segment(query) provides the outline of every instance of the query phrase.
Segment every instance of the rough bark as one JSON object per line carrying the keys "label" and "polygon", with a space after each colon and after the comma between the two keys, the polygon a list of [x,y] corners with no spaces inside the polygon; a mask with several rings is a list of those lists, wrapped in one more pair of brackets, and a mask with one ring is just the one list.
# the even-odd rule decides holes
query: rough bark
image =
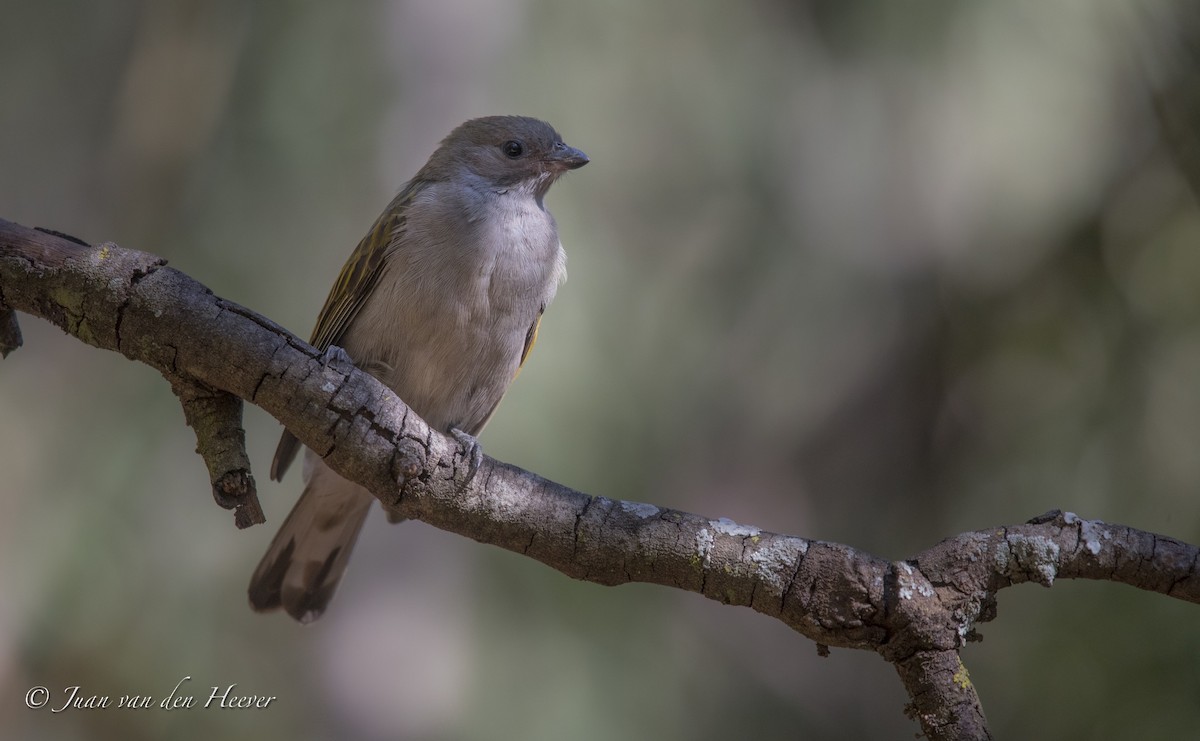
{"label": "rough bark", "polygon": [[395,513],[532,557],[569,576],[606,585],[642,581],[696,592],[722,603],[748,607],[782,621],[820,645],[873,650],[896,667],[912,701],[907,710],[931,739],[989,739],[982,706],[958,654],[978,623],[994,618],[997,591],[1028,580],[1048,586],[1061,577],[1114,581],[1194,603],[1200,602],[1200,549],[1170,538],[1055,511],[1018,525],[997,527],[951,537],[906,561],[889,562],[846,545],[810,540],[651,505],[584,494],[485,456],[473,472],[472,452],[433,430],[382,384],[350,365],[322,361],[317,351],[273,322],[218,296],[155,256],[106,244],[91,246],[69,237],[0,220],[0,351],[9,352],[20,344],[13,309],[45,318],[82,341],[154,367],[173,385],[197,438],[219,505],[236,510],[239,527],[262,521],[240,427],[241,399],[275,416],[341,474],[364,485]]}

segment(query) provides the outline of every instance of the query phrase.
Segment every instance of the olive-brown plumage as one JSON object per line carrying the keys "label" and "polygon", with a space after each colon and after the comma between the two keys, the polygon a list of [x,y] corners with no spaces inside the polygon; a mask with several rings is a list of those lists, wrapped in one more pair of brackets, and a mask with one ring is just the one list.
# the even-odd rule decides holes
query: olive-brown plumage
{"label": "olive-brown plumage", "polygon": [[[541,316],[565,274],[565,259],[554,220],[542,202],[556,178],[589,162],[585,154],[565,144],[549,123],[526,117],[496,116],[470,120],[450,133],[417,174],[401,189],[348,259],[321,310],[311,341],[319,350],[343,349],[358,367],[375,375],[435,429],[477,435],[483,429],[532,347]],[[305,490],[277,534],[250,581],[251,607],[262,612],[280,607],[302,623],[317,619],[331,600],[373,498],[367,491],[337,475],[312,451],[305,450]],[[272,464],[271,479],[280,480],[299,448],[297,439],[285,430]]]}

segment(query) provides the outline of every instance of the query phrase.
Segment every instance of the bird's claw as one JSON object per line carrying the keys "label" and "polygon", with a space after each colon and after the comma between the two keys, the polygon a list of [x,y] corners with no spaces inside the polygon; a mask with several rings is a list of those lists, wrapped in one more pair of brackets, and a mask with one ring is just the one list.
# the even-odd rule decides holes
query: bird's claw
{"label": "bird's claw", "polygon": [[323,365],[328,366],[335,362],[350,364],[352,365],[353,361],[346,351],[341,346],[331,345],[321,355],[320,360]]}
{"label": "bird's claw", "polygon": [[483,455],[482,450],[477,438],[457,428],[451,428],[450,433],[460,445],[460,446],[469,452],[469,469],[462,485],[464,488],[471,483],[482,464]]}

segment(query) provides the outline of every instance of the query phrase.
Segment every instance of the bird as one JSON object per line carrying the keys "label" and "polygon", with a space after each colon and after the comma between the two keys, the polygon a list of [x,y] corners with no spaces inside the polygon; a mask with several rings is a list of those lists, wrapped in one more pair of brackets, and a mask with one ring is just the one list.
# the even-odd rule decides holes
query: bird
{"label": "bird", "polygon": [[[432,428],[474,442],[534,347],[542,315],[566,275],[566,255],[544,198],[556,179],[590,162],[582,151],[566,144],[551,124],[526,116],[489,116],[469,120],[453,129],[383,211],[347,259],[320,312],[310,341],[326,363],[344,359],[383,382]],[[374,497],[366,489],[337,475],[314,451],[304,449],[304,489],[253,574],[248,591],[252,609],[263,612],[281,609],[303,624],[320,618],[333,598]],[[285,429],[272,462],[270,478],[279,482],[301,446],[297,438]]]}

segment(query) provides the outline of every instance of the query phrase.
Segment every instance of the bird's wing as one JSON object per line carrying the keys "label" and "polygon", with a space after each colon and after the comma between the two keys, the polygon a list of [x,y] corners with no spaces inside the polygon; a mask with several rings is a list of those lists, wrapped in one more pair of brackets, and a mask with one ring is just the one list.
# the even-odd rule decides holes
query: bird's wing
{"label": "bird's wing", "polygon": [[514,377],[519,374],[524,364],[531,353],[536,342],[541,319],[546,307],[543,302],[540,306],[537,314],[527,332],[518,368]]}
{"label": "bird's wing", "polygon": [[403,192],[377,220],[347,260],[332,288],[318,317],[310,342],[317,349],[323,351],[338,344],[370,295],[379,277],[387,255],[405,226],[408,204],[412,199]]}
{"label": "bird's wing", "polygon": [[[343,267],[328,296],[318,317],[310,342],[317,350],[324,351],[340,343],[350,325],[361,310],[379,278],[388,253],[398,241],[407,221],[407,208],[417,191],[417,183],[410,183],[389,205],[359,243]],[[270,479],[280,481],[299,449],[299,441],[286,429],[282,435],[271,466]]]}

